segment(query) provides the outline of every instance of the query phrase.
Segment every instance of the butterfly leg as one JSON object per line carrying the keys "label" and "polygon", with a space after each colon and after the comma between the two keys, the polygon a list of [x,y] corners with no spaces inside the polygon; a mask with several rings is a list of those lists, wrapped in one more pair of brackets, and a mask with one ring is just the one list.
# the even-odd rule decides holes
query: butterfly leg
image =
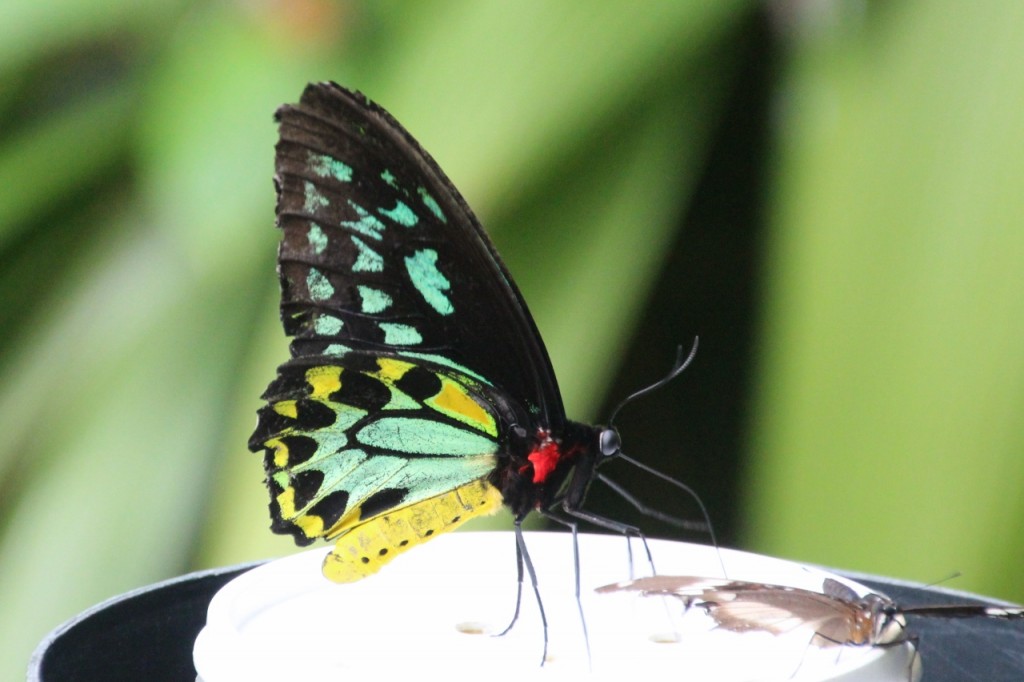
{"label": "butterfly leg", "polygon": [[[684,520],[664,513],[645,504],[616,482],[601,473],[596,473],[596,478],[606,485],[640,512],[646,516],[689,530],[701,531],[709,534],[712,546],[718,549],[718,543],[709,516],[703,503],[693,490],[681,482],[644,465],[640,465],[645,471],[649,471],[687,492],[697,503],[705,520],[703,523]],[[720,555],[719,560],[723,576],[728,575]]]}
{"label": "butterfly leg", "polygon": [[592,662],[588,628],[581,600],[580,559],[578,537],[578,521],[567,519],[549,509],[543,512],[544,516],[571,529],[573,550],[575,586],[575,597],[583,633],[587,655],[588,665]]}
{"label": "butterfly leg", "polygon": [[922,672],[922,665],[920,653],[917,644],[919,639],[915,636],[907,639],[912,652],[911,660],[908,666],[908,682],[915,682],[920,679]]}
{"label": "butterfly leg", "polygon": [[920,678],[922,674],[922,665],[919,647],[919,636],[906,636],[891,642],[886,642],[873,645],[881,648],[898,647],[905,645],[909,646],[911,650],[910,660],[907,667],[907,682],[917,682]]}
{"label": "butterfly leg", "polygon": [[522,530],[522,518],[517,518],[514,525],[518,574],[518,583],[516,605],[514,614],[510,623],[498,636],[503,636],[509,632],[519,618],[524,574],[524,567],[530,579],[537,602],[543,630],[543,647],[541,667],[547,659],[548,643],[548,624],[539,588],[535,570],[526,545]]}
{"label": "butterfly leg", "polygon": [[[494,636],[503,636],[509,632],[518,620],[520,613],[524,576],[524,564],[521,546],[517,537],[516,546],[517,580],[517,593],[514,612],[512,617],[509,623],[503,631]],[[519,522],[517,519],[515,527],[519,528]]]}
{"label": "butterfly leg", "polygon": [[[627,544],[629,549],[630,569],[630,576],[633,576],[632,548],[628,543],[631,537],[639,538],[643,546],[652,574],[657,575],[652,555],[646,537],[638,527],[601,516],[585,510],[573,507],[567,500],[562,500],[561,507],[564,512],[578,520],[583,521],[604,529],[624,535],[627,539]],[[549,509],[546,515],[552,514]]]}
{"label": "butterfly leg", "polygon": [[710,527],[706,522],[686,520],[667,514],[645,504],[618,483],[601,473],[597,473],[596,477],[618,495],[641,513],[649,517],[689,531],[700,532],[708,532]]}

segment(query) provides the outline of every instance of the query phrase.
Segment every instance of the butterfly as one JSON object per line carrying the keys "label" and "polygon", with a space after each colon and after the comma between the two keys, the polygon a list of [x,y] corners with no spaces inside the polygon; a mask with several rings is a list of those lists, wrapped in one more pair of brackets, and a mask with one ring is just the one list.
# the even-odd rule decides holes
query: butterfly
{"label": "butterfly", "polygon": [[661,575],[622,582],[598,588],[599,593],[637,591],[646,596],[671,596],[682,600],[685,610],[696,607],[709,615],[720,629],[735,632],[766,632],[777,635],[801,629],[812,630],[811,644],[820,647],[844,645],[857,646],[892,647],[908,643],[913,647],[917,639],[908,632],[907,617],[1024,619],[1024,607],[977,605],[943,605],[901,606],[889,598],[874,592],[861,596],[849,586],[832,578],[824,578],[821,592],[795,587],[717,578]]}
{"label": "butterfly", "polygon": [[[405,551],[477,517],[507,506],[515,520],[520,591],[524,561],[541,601],[519,524],[533,510],[573,527],[579,519],[625,534],[640,534],[636,528],[583,510],[583,502],[601,464],[617,457],[654,471],[622,454],[617,430],[568,420],[550,359],[522,295],[470,208],[432,158],[388,112],[359,93],[327,82],[308,85],[298,104],[281,106],[275,114],[281,136],[276,146],[277,226],[284,231],[278,254],[282,320],[292,353],[268,388],[248,447],[263,453],[273,530],[305,546],[320,538],[336,543],[323,562],[323,575],[340,584],[363,579]],[[687,365],[680,354],[667,381]]]}

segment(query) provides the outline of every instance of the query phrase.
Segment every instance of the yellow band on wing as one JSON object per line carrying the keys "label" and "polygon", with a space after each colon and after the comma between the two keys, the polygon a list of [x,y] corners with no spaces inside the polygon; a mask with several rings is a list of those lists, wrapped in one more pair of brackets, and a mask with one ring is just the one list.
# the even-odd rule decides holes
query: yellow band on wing
{"label": "yellow band on wing", "polygon": [[341,389],[341,381],[340,376],[343,368],[336,366],[317,366],[307,370],[305,375],[307,383],[311,386],[311,391],[309,397],[316,400],[328,400],[331,394]]}
{"label": "yellow band on wing", "polygon": [[339,583],[355,582],[376,572],[397,555],[442,533],[453,530],[471,518],[492,513],[503,504],[500,492],[484,480],[477,480],[449,492],[397,510],[354,527],[337,540],[335,547],[325,558],[322,571],[326,578]]}
{"label": "yellow band on wing", "polygon": [[425,404],[438,411],[492,436],[497,437],[497,429],[494,417],[469,395],[466,387],[446,377],[439,375],[443,388],[434,396],[425,400]]}

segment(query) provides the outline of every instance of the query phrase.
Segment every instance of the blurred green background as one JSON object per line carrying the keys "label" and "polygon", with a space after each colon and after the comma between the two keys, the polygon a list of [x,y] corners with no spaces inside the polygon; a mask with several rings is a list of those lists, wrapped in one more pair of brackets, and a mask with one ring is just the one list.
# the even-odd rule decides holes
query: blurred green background
{"label": "blurred green background", "polygon": [[[572,417],[597,421],[625,394],[667,370],[676,344],[702,337],[697,362],[672,386],[630,407],[619,422],[628,452],[686,481],[702,494],[725,544],[826,565],[930,582],[961,572],[953,587],[1024,601],[1024,423],[1024,5],[1014,0],[886,2],[577,2],[507,1],[364,2],[7,0],[0,10],[0,364],[0,678],[19,679],[34,644],[61,621],[112,595],[188,571],[288,553],[291,540],[269,533],[260,459],[245,448],[261,392],[288,350],[277,320],[272,174],[275,106],[297,99],[307,81],[330,79],[362,90],[388,108],[435,156],[492,232],[543,331]],[[682,503],[664,497],[648,502],[669,510]]]}

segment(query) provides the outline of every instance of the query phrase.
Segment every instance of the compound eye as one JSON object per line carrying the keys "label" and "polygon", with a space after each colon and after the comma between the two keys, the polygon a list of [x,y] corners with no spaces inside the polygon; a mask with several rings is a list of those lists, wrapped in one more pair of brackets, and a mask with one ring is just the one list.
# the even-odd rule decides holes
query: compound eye
{"label": "compound eye", "polygon": [[616,430],[609,428],[604,430],[600,433],[599,440],[599,445],[602,455],[609,457],[616,455],[619,451],[621,447],[621,441],[619,435]]}

